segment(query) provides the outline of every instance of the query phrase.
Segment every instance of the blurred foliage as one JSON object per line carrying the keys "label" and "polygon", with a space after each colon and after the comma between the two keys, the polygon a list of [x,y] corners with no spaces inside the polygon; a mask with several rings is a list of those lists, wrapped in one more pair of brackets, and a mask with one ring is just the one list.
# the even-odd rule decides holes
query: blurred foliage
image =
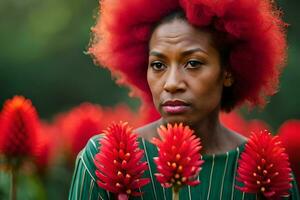
{"label": "blurred foliage", "polygon": [[284,14],[284,18],[285,22],[289,25],[287,30],[288,32],[288,57],[287,66],[284,70],[281,77],[279,89],[278,93],[269,99],[270,102],[262,109],[257,108],[251,111],[250,113],[248,109],[243,109],[243,112],[246,118],[256,118],[261,119],[265,121],[273,127],[273,131],[277,131],[278,127],[287,119],[300,119],[300,109],[299,105],[300,93],[299,87],[300,83],[300,62],[299,58],[300,52],[300,40],[299,42],[300,28],[299,24],[300,22],[300,15],[299,11],[300,7],[300,1],[294,0],[286,1],[288,0],[279,0],[278,3]]}
{"label": "blurred foliage", "polygon": [[[24,200],[43,200],[50,199],[63,200],[68,198],[68,193],[73,172],[73,168],[68,168],[62,163],[57,163],[52,166],[48,172],[44,174],[38,174],[34,173],[32,166],[28,168],[21,169],[17,175],[17,199]],[[0,200],[9,199],[10,188],[11,184],[11,175],[10,171],[0,170]]]}
{"label": "blurred foliage", "polygon": [[[18,199],[30,200],[39,199],[46,199],[46,193],[45,189],[37,176],[30,174],[19,173],[18,175],[17,182],[17,195]],[[0,172],[0,188],[4,189],[0,191],[0,199],[8,199],[10,188],[10,173],[6,172]]]}
{"label": "blurred foliage", "polygon": [[[95,17],[97,13],[98,1],[68,0],[61,1],[57,0],[0,0],[0,106],[7,99],[17,94],[23,95],[32,100],[42,119],[49,119],[56,114],[86,101],[107,106],[115,105],[120,102],[125,102],[133,108],[137,108],[139,104],[138,100],[129,98],[127,89],[118,87],[112,79],[109,72],[101,68],[95,66],[91,58],[84,53],[88,45],[90,36],[90,28],[95,22]],[[299,105],[300,93],[299,87],[300,83],[300,59],[298,58],[300,51],[299,37],[300,33],[300,16],[299,11],[300,1],[294,0],[279,0],[279,6],[283,9],[285,21],[290,25],[288,29],[289,52],[288,65],[281,77],[280,91],[270,99],[270,103],[263,109],[255,109],[249,112],[247,108],[243,108],[243,113],[246,118],[259,118],[270,124],[274,132],[286,119],[300,118],[300,109]],[[66,199],[73,169],[66,169],[62,163],[52,167],[50,173],[40,180],[33,175],[21,175],[20,182],[21,193],[25,195],[21,199],[36,199],[37,195],[41,199]],[[0,172],[0,199],[8,194],[2,188],[8,188],[9,180],[9,174]],[[35,188],[36,194],[26,194],[26,187]],[[47,188],[45,192],[43,188]]]}
{"label": "blurred foliage", "polygon": [[91,58],[84,53],[89,42],[90,34],[90,28],[94,23],[98,5],[97,1],[66,0],[62,1],[54,0],[25,0],[23,1],[11,0],[0,1],[0,69],[0,102],[2,106],[5,99],[10,98],[16,94],[21,94],[31,99],[36,106],[41,117],[48,118],[60,111],[65,110],[82,102],[86,101],[98,103],[102,105],[113,105],[119,102],[127,102],[136,107],[138,102],[130,100],[127,94],[129,90],[121,89],[113,82],[109,72],[105,70],[95,66]]}

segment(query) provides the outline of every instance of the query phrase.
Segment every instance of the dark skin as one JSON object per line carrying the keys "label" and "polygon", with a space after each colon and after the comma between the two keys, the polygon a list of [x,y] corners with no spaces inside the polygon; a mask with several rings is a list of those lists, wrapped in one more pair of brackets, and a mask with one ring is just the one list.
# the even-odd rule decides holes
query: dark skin
{"label": "dark skin", "polygon": [[[153,32],[149,45],[149,58],[147,76],[147,80],[152,94],[154,105],[161,115],[160,119],[136,130],[142,137],[149,141],[154,137],[158,137],[157,128],[161,125],[178,123],[182,122],[192,128],[197,136],[201,138],[204,154],[221,154],[233,149],[247,140],[239,134],[232,131],[223,126],[219,120],[220,104],[226,71],[221,66],[219,53],[213,42],[213,36],[210,31],[193,27],[186,21],[182,19],[176,19],[159,25]],[[165,111],[163,104],[169,100],[177,100],[186,103],[184,111],[179,113],[172,113]]]}

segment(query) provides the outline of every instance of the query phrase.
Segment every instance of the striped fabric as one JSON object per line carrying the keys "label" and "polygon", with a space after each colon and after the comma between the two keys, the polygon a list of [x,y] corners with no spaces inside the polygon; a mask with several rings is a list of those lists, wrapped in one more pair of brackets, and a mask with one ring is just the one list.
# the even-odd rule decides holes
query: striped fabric
{"label": "striped fabric", "polygon": [[[248,194],[240,191],[235,188],[235,180],[237,166],[237,162],[241,153],[244,149],[244,144],[222,155],[204,155],[203,158],[205,162],[198,178],[202,183],[194,187],[187,186],[180,190],[180,200],[222,200],[256,200],[257,198],[255,194]],[[90,139],[87,145],[79,154],[76,161],[76,165],[70,190],[69,196],[69,200],[103,200],[114,199],[114,195],[98,187],[96,182],[97,178],[95,174],[94,155],[98,152],[100,135],[97,135]],[[157,148],[146,140],[139,138],[140,148],[145,150],[144,160],[148,162],[150,170],[145,173],[145,177],[149,177],[152,181],[148,185],[140,189],[140,190],[144,192],[143,196],[131,198],[129,199],[154,200],[172,200],[172,194],[171,189],[164,189],[155,179],[156,168],[152,158],[157,156]],[[295,182],[293,182],[293,187],[290,192],[291,196],[283,199],[287,199],[300,200]]]}

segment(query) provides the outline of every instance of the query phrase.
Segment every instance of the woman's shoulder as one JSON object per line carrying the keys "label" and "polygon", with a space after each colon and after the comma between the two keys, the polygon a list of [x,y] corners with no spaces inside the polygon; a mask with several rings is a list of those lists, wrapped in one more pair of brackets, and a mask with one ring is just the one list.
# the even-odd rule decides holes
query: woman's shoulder
{"label": "woman's shoulder", "polygon": [[95,176],[94,172],[95,170],[94,159],[95,155],[99,152],[100,143],[99,142],[100,140],[103,136],[103,134],[97,134],[90,138],[83,149],[80,151],[77,157],[77,162],[82,162],[85,168],[89,171],[90,171],[90,175],[94,178]]}
{"label": "woman's shoulder", "polygon": [[88,151],[91,154],[86,154],[89,155],[93,155],[93,156],[98,152],[100,144],[99,142],[100,140],[103,136],[103,134],[99,134],[92,136],[88,141],[85,147],[82,149],[81,154],[83,154],[83,153]]}
{"label": "woman's shoulder", "polygon": [[[93,161],[95,156],[99,151],[100,146],[101,144],[101,140],[104,136],[103,132],[99,134],[95,135],[90,138],[83,149],[81,151],[77,157],[87,161],[89,161],[86,163],[90,163],[93,164]],[[135,129],[132,131],[137,134],[139,139],[142,140],[144,140],[147,145],[151,140],[154,137],[158,137],[157,130],[157,129],[159,122],[157,121],[155,121]]]}
{"label": "woman's shoulder", "polygon": [[[78,156],[79,157],[84,158],[87,160],[92,161],[94,157],[99,151],[101,140],[104,136],[103,132],[99,134],[95,135],[90,138],[83,149],[81,151]],[[150,123],[133,130],[133,132],[137,134],[140,139],[150,142],[153,137],[158,137],[157,130],[158,125],[158,121],[157,121]]]}
{"label": "woman's shoulder", "polygon": [[103,136],[103,134],[99,134],[94,136],[89,139],[85,147],[81,151],[78,155],[76,160],[75,167],[71,184],[69,192],[69,200],[80,199],[108,199],[108,194],[105,190],[101,189],[97,186],[96,167],[94,163],[95,161],[94,157],[99,151],[99,145],[100,147],[99,141]]}

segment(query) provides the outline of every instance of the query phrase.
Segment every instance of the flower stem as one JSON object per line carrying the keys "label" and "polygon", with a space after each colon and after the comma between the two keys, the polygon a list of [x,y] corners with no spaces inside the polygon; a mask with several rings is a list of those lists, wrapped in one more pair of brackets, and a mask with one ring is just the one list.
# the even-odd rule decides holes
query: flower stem
{"label": "flower stem", "polygon": [[262,194],[260,193],[256,195],[257,199],[258,200],[267,200],[267,198]]}
{"label": "flower stem", "polygon": [[15,167],[11,167],[11,180],[10,195],[10,200],[16,200],[17,193],[15,192],[17,192],[16,189],[16,180],[17,182],[16,176],[16,172],[17,172]]}
{"label": "flower stem", "polygon": [[172,190],[172,194],[173,192],[172,196],[173,196],[172,200],[179,200],[179,189],[177,189],[173,187]]}

